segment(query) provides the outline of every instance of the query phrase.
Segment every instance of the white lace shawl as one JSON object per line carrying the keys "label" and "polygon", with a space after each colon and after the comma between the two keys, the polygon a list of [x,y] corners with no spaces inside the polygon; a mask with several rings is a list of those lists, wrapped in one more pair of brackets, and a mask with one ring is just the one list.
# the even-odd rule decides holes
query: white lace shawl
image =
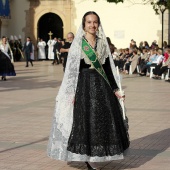
{"label": "white lace shawl", "polygon": [[5,46],[2,44],[0,44],[0,49],[10,60],[10,57],[8,53],[9,47],[9,45],[7,43]]}
{"label": "white lace shawl", "polygon": [[[100,38],[98,38],[97,43],[97,56],[100,61],[101,64],[104,64],[106,59],[108,56],[106,53],[106,44],[104,44],[103,40]],[[83,51],[82,49],[81,55],[81,59],[84,59],[85,63],[91,65],[91,60],[90,62],[89,57],[88,59]]]}
{"label": "white lace shawl", "polygon": [[[54,159],[70,161],[89,161],[93,162],[102,161],[106,161],[116,159],[122,159],[122,155],[117,155],[109,157],[89,157],[86,155],[75,154],[68,151],[67,150],[67,145],[69,137],[71,132],[73,120],[73,109],[74,105],[73,102],[75,95],[77,86],[78,78],[79,73],[80,61],[82,57],[82,38],[84,34],[84,32],[82,28],[82,26],[80,26],[80,27],[69,50],[66,67],[63,80],[57,96],[56,99],[56,105],[54,115],[52,128],[51,133],[49,140],[48,151],[48,155]],[[105,56],[109,56],[111,66],[113,74],[118,86],[119,86],[119,77],[117,76],[115,67],[106,38],[106,37],[103,30],[101,26],[99,27],[99,31],[98,38],[99,36],[104,46],[100,46],[97,50],[101,51],[101,54]],[[105,54],[102,54],[103,49],[101,48],[105,48],[104,50]]]}

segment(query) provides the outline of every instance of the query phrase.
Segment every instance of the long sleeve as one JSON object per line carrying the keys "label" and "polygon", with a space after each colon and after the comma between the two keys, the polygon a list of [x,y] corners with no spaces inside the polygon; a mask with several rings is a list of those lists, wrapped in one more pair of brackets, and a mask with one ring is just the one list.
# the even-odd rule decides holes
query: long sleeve
{"label": "long sleeve", "polygon": [[30,53],[32,53],[33,52],[32,47],[32,43],[30,41]]}
{"label": "long sleeve", "polygon": [[119,89],[118,88],[118,87],[112,72],[110,64],[109,57],[107,57],[105,63],[104,65],[103,63],[103,68],[106,74],[110,84],[113,90]]}

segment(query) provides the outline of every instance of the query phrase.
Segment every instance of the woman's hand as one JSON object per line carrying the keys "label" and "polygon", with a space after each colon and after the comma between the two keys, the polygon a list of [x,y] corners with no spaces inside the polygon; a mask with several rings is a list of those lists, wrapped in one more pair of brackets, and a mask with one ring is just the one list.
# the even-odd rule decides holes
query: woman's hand
{"label": "woman's hand", "polygon": [[125,100],[125,96],[124,91],[116,91],[115,94],[116,95],[118,99],[123,99],[123,102]]}
{"label": "woman's hand", "polygon": [[72,104],[76,103],[75,102],[75,97],[72,101]]}

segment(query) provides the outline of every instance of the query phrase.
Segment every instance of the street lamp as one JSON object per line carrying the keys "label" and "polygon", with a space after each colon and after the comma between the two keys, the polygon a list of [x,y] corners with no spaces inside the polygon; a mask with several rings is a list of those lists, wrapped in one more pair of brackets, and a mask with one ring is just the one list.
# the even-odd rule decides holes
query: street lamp
{"label": "street lamp", "polygon": [[163,52],[163,38],[164,34],[163,36],[164,30],[164,13],[167,8],[167,0],[159,0],[157,4],[162,14],[162,54]]}

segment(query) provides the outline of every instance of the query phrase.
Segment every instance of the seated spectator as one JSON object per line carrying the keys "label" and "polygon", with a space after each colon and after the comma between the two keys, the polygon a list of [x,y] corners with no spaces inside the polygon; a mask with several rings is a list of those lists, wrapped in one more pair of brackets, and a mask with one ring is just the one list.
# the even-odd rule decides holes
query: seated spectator
{"label": "seated spectator", "polygon": [[109,45],[109,46],[111,54],[112,54],[113,59],[115,66],[118,66],[118,62],[119,58],[118,59],[118,54],[119,53],[115,52],[115,46],[112,44]]}
{"label": "seated spectator", "polygon": [[132,43],[130,49],[138,49],[137,44],[136,46],[136,41],[132,41]]}
{"label": "seated spectator", "polygon": [[159,69],[160,71],[160,67],[161,68],[164,57],[162,54],[162,50],[158,50],[157,53],[158,58],[157,59],[157,65],[156,65],[154,70],[153,71],[154,76],[158,71]]}
{"label": "seated spectator", "polygon": [[[150,73],[150,67],[156,67],[154,68],[159,67],[161,67],[163,59],[164,58],[162,54],[162,50],[156,50],[156,55],[153,59],[151,65],[150,64],[147,68],[148,74],[149,72],[148,77]],[[153,71],[154,73],[154,70]]]}
{"label": "seated spectator", "polygon": [[124,65],[128,59],[131,55],[129,52],[129,48],[126,48],[124,51],[124,52],[119,58],[118,66],[120,71],[123,71]]}
{"label": "seated spectator", "polygon": [[145,49],[149,49],[149,45],[147,41],[146,42],[145,40],[143,45]]}
{"label": "seated spectator", "polygon": [[167,41],[164,41],[163,44],[163,48],[164,52],[168,47],[168,45]]}
{"label": "seated spectator", "polygon": [[119,58],[122,54],[123,56],[124,50],[124,49],[120,48],[122,49],[117,50],[119,51]]}
{"label": "seated spectator", "polygon": [[[147,49],[143,49],[141,55],[139,65],[139,70],[143,70],[141,69],[146,65],[148,61],[150,56]],[[141,71],[140,72],[141,74]]]}
{"label": "seated spectator", "polygon": [[150,66],[155,59],[156,61],[157,56],[156,51],[155,49],[152,49],[151,52],[149,59],[145,65],[141,68],[141,73],[138,75],[143,76],[145,76],[147,72],[147,71],[149,67],[149,73],[150,71]]}
{"label": "seated spectator", "polygon": [[143,41],[141,41],[139,45],[139,48],[137,48],[141,51],[139,52],[142,52],[144,47],[143,46]]}
{"label": "seated spectator", "polygon": [[161,79],[161,75],[168,70],[169,67],[170,69],[170,49],[169,48],[165,50],[164,58],[162,64],[162,66],[157,68],[154,72],[155,76],[152,78],[157,79]]}
{"label": "seated spectator", "polygon": [[129,73],[129,69],[131,65],[131,69],[132,73],[134,72],[137,66],[138,61],[139,57],[140,56],[136,53],[138,53],[137,50],[133,50],[133,54],[132,57],[128,58],[130,59],[125,63],[125,73],[128,74]]}
{"label": "seated spectator", "polygon": [[158,49],[159,48],[157,44],[157,41],[155,40],[152,42],[151,49]]}
{"label": "seated spectator", "polygon": [[132,48],[134,40],[132,38],[129,46],[129,48]]}

